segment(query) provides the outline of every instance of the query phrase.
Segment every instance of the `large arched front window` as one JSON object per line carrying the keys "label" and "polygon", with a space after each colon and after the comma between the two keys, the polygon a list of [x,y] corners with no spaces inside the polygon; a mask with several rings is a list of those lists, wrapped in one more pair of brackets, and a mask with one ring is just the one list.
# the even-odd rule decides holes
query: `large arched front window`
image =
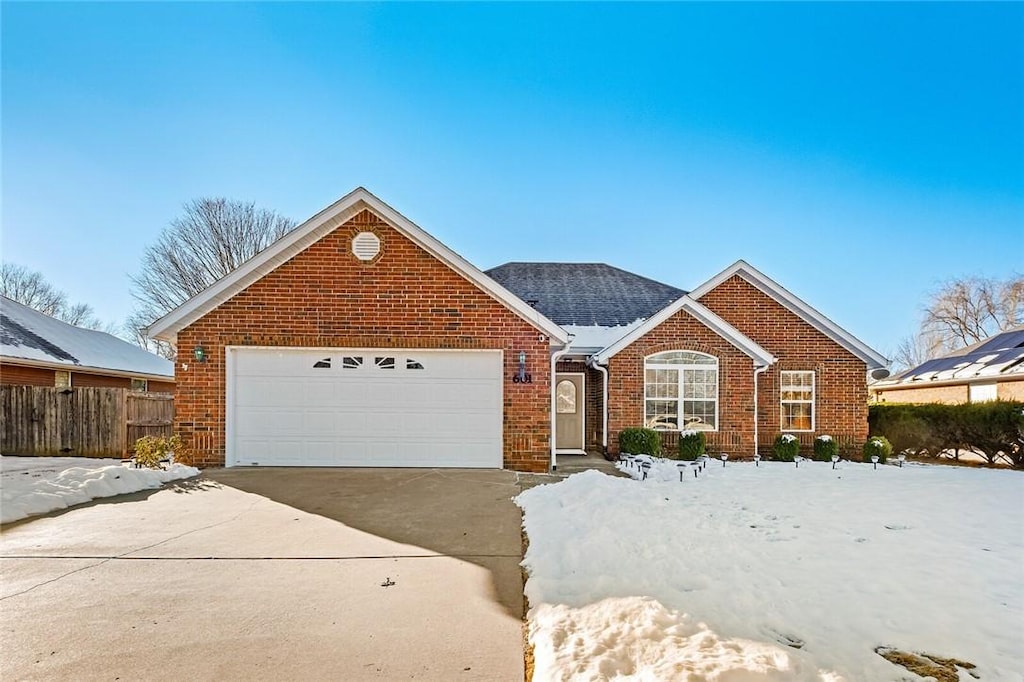
{"label": "large arched front window", "polygon": [[713,356],[693,351],[669,351],[647,357],[645,361],[645,423],[647,427],[662,430],[718,430],[718,359]]}

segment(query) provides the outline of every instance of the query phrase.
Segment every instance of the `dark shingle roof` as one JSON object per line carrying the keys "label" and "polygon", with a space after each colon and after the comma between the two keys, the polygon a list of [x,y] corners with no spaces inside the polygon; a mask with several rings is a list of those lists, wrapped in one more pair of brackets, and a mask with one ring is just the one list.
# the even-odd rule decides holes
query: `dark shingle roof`
{"label": "dark shingle roof", "polygon": [[631,323],[639,319],[648,317],[686,293],[682,290],[602,263],[535,263],[513,262],[486,271],[487,275],[534,307],[558,325],[601,326],[617,326]]}

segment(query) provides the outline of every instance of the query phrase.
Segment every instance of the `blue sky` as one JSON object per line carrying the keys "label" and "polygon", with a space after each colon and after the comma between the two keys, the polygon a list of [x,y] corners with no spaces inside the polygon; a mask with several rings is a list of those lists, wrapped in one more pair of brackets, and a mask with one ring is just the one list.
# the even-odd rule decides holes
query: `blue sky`
{"label": "blue sky", "polygon": [[128,275],[137,270],[143,250],[192,197],[218,196],[250,200],[300,221],[362,184],[484,270],[510,260],[602,261],[689,289],[743,257],[883,353],[915,329],[923,298],[943,279],[968,274],[1003,276],[1024,270],[1024,7],[1014,4],[210,4],[65,4],[5,2],[2,7],[2,258],[40,270],[75,300],[90,303],[104,320],[121,321],[131,309]]}

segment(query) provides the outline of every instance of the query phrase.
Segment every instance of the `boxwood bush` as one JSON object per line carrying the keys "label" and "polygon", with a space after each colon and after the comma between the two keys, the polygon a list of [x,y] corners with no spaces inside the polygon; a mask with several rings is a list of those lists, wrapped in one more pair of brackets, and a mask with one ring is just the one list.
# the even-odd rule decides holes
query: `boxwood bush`
{"label": "boxwood bush", "polygon": [[660,433],[652,429],[635,427],[623,429],[619,435],[619,452],[625,454],[645,454],[655,456],[661,456],[661,437]]}
{"label": "boxwood bush", "polygon": [[799,440],[793,434],[779,434],[775,439],[773,445],[773,453],[775,461],[793,462],[799,454],[800,448]]}
{"label": "boxwood bush", "polygon": [[703,431],[685,430],[680,432],[678,444],[678,458],[682,460],[693,461],[706,452],[706,437]]}
{"label": "boxwood bush", "polygon": [[879,463],[885,463],[892,452],[892,446],[888,440],[882,436],[871,436],[865,443],[862,450],[864,462],[871,462],[871,457],[875,455],[879,456]]}
{"label": "boxwood bush", "polygon": [[823,434],[816,437],[813,444],[814,460],[827,462],[831,461],[833,456],[839,454],[839,447],[837,442],[829,435]]}

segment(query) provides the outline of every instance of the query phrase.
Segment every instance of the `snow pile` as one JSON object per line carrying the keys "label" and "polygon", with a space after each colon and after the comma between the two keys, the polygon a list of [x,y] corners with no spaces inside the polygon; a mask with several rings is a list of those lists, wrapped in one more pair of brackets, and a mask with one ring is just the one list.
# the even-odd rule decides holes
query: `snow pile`
{"label": "snow pile", "polygon": [[585,472],[518,496],[530,545],[523,563],[531,575],[524,590],[530,602],[529,637],[535,647],[537,680],[613,678],[703,680],[903,680],[911,675],[874,653],[880,645],[972,661],[983,680],[1021,680],[1019,623],[1024,622],[1024,518],[1016,512],[1024,495],[1024,477],[1018,472],[935,466],[878,466],[842,461],[834,471],[830,463],[726,463],[710,459],[702,469],[688,464],[681,482],[676,462],[654,461],[644,482]]}
{"label": "snow pile", "polygon": [[84,503],[94,499],[136,492],[145,489],[155,489],[170,481],[199,475],[198,469],[174,463],[168,470],[136,469],[122,465],[119,460],[90,460],[81,458],[1,457],[0,462],[0,523],[7,523]]}

